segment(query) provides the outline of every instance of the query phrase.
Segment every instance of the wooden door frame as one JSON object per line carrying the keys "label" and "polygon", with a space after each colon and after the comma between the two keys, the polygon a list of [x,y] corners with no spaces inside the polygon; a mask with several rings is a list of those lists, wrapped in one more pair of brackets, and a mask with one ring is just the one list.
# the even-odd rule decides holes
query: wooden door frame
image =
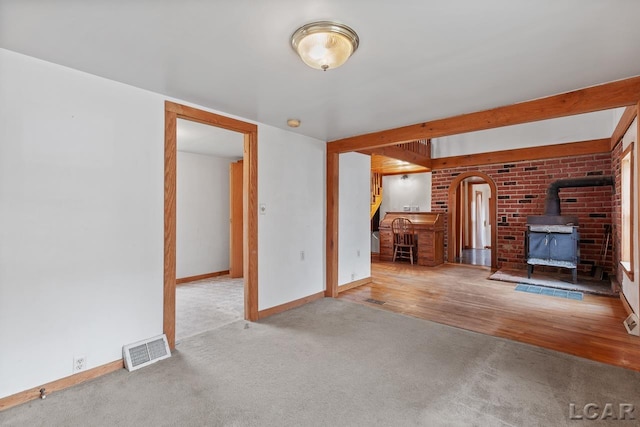
{"label": "wooden door frame", "polygon": [[462,181],[470,177],[480,177],[490,186],[491,194],[489,208],[489,220],[492,225],[491,230],[491,267],[497,270],[497,232],[496,227],[497,221],[497,187],[494,181],[485,173],[478,171],[470,171],[458,175],[452,182],[449,188],[448,205],[449,209],[448,218],[448,227],[447,236],[448,246],[447,248],[448,262],[452,262],[455,257],[455,244],[457,237],[457,224],[454,223],[454,219],[457,218],[457,212],[459,209],[457,201],[458,190]]}
{"label": "wooden door frame", "polygon": [[258,213],[257,204],[258,191],[257,184],[257,125],[245,122],[169,101],[165,101],[165,151],[164,174],[164,266],[163,305],[163,330],[166,335],[171,349],[175,348],[175,305],[176,283],[176,196],[177,174],[177,118],[201,123],[244,134],[243,181],[243,225],[244,231],[243,242],[244,304],[245,320],[258,321]]}
{"label": "wooden door frame", "polygon": [[[474,244],[472,245],[474,249],[478,249],[478,245],[480,249],[484,249],[484,245],[478,243],[478,238],[481,242],[484,240],[482,236],[484,233],[484,229],[481,220],[484,215],[483,208],[484,208],[483,195],[482,191],[474,189],[475,213],[475,222],[473,241]],[[474,186],[471,187],[474,188]]]}
{"label": "wooden door frame", "polygon": [[[473,249],[473,242],[474,238],[471,230],[472,230],[473,221],[471,217],[471,208],[473,197],[473,183],[467,183],[467,194],[466,199],[464,216],[466,220],[466,227],[468,235],[465,236],[465,231],[461,229],[462,249]],[[465,245],[465,237],[466,237],[468,244]]]}

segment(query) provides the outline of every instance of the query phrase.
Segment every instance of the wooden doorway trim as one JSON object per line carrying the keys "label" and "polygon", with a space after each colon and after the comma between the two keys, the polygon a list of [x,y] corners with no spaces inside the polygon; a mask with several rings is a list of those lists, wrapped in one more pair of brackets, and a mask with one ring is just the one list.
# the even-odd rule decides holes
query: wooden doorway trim
{"label": "wooden doorway trim", "polygon": [[474,238],[473,235],[473,220],[471,216],[471,208],[473,197],[473,183],[467,183],[467,194],[465,206],[465,210],[464,215],[466,219],[465,224],[466,230],[461,230],[462,249],[469,249],[473,248],[472,242]]}
{"label": "wooden doorway trim", "polygon": [[447,219],[448,228],[447,240],[448,244],[447,250],[448,262],[452,262],[455,257],[456,242],[458,241],[457,230],[458,225],[453,221],[458,218],[459,202],[460,198],[458,196],[460,185],[462,181],[470,177],[478,177],[484,180],[490,186],[491,192],[489,207],[489,219],[491,226],[491,265],[492,269],[497,269],[497,187],[495,182],[486,174],[479,171],[473,171],[460,174],[450,183],[448,200],[449,214]]}
{"label": "wooden doorway trim", "polygon": [[244,242],[243,247],[244,257],[244,302],[245,320],[258,321],[258,234],[257,224],[258,220],[257,197],[257,125],[171,102],[165,100],[165,154],[164,177],[164,273],[163,330],[166,335],[171,348],[175,348],[175,299],[176,277],[176,194],[177,172],[177,119],[179,118],[238,132],[244,134],[243,189],[244,206],[243,211]]}
{"label": "wooden doorway trim", "polygon": [[339,153],[327,150],[326,171],[326,207],[327,211],[326,224],[326,280],[325,297],[330,297],[334,298],[338,296],[338,266],[339,260],[338,247],[339,195]]}
{"label": "wooden doorway trim", "polygon": [[484,205],[483,201],[482,192],[477,190],[472,186],[474,192],[475,208],[474,216],[474,220],[475,227],[473,227],[473,231],[472,246],[475,249],[484,249],[486,245],[479,244],[478,242],[484,240],[483,235],[483,225],[481,221],[484,216]]}

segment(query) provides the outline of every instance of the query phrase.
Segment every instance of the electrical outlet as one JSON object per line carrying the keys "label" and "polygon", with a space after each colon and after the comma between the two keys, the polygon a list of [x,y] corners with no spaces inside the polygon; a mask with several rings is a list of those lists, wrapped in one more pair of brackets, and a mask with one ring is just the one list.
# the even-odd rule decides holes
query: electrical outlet
{"label": "electrical outlet", "polygon": [[300,260],[303,261],[305,260],[305,253],[304,251],[300,251]]}
{"label": "electrical outlet", "polygon": [[354,281],[355,279],[355,273],[352,273],[351,276],[351,280]]}
{"label": "electrical outlet", "polygon": [[81,372],[82,371],[86,370],[86,357],[84,356],[75,356],[73,360],[73,373]]}
{"label": "electrical outlet", "polygon": [[360,249],[358,249],[357,252],[357,257],[360,257]]}

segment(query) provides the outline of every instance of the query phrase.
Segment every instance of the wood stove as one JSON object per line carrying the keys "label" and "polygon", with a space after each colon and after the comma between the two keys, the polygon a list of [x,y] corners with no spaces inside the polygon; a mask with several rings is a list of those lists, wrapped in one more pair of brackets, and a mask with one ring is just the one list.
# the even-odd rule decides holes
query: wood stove
{"label": "wood stove", "polygon": [[579,234],[577,225],[542,225],[528,224],[526,238],[528,277],[530,278],[535,265],[551,266],[571,269],[573,283],[577,283],[577,269],[579,262]]}
{"label": "wood stove", "polygon": [[570,179],[564,179],[553,182],[548,188],[545,203],[545,215],[527,216],[527,229],[525,239],[525,246],[528,277],[530,278],[536,265],[550,266],[571,269],[573,282],[577,283],[577,268],[580,261],[578,218],[574,216],[561,216],[560,211],[560,201],[558,193],[561,188],[572,187],[584,187],[613,185],[613,176],[595,176]]}

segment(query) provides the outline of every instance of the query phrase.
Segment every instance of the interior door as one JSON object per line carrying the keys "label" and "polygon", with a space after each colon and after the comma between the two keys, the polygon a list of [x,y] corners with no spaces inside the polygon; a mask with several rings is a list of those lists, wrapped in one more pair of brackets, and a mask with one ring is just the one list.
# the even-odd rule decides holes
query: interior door
{"label": "interior door", "polygon": [[243,163],[241,159],[240,161],[234,163],[230,163],[230,236],[229,263],[229,273],[231,278],[239,278],[243,277]]}
{"label": "interior door", "polygon": [[453,236],[449,239],[453,241],[449,244],[452,244],[454,248],[454,258],[458,259],[462,256],[464,232],[463,213],[464,208],[462,195],[463,191],[463,183],[461,182],[458,187],[455,194],[456,201],[455,202],[456,205],[453,232]]}
{"label": "interior door", "polygon": [[475,237],[473,247],[477,249],[483,249],[484,245],[484,240],[483,236],[484,226],[483,212],[484,212],[483,200],[481,191],[475,191],[475,224],[474,233]]}

